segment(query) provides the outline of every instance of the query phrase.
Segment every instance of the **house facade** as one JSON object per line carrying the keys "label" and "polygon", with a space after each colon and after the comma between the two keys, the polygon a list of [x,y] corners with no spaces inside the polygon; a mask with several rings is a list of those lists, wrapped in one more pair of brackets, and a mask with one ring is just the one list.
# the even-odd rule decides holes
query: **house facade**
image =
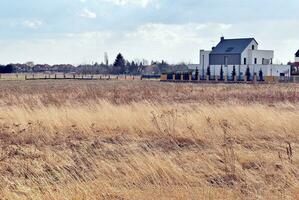
{"label": "house facade", "polygon": [[295,62],[299,63],[299,50],[298,50],[295,55]]}
{"label": "house facade", "polygon": [[252,74],[256,73],[257,75],[261,70],[265,76],[290,76],[290,65],[273,65],[274,54],[274,50],[260,50],[258,42],[253,38],[226,39],[223,37],[221,37],[220,42],[210,51],[201,50],[200,53],[200,69],[199,69],[201,76],[205,76],[207,72],[209,67],[210,76],[219,76],[222,67],[224,75],[228,77],[232,76],[232,71],[235,70],[237,76],[241,77],[245,75],[246,70],[249,68]]}

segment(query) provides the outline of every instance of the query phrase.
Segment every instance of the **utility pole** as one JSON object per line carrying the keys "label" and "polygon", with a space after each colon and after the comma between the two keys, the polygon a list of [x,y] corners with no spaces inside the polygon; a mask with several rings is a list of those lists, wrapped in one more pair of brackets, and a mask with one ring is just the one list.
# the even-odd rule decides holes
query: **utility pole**
{"label": "utility pole", "polygon": [[202,61],[203,60],[202,64],[203,62],[202,67],[202,78],[204,81],[204,54],[202,57],[203,57]]}
{"label": "utility pole", "polygon": [[109,64],[109,59],[108,54],[106,51],[104,54],[104,62],[107,67]]}

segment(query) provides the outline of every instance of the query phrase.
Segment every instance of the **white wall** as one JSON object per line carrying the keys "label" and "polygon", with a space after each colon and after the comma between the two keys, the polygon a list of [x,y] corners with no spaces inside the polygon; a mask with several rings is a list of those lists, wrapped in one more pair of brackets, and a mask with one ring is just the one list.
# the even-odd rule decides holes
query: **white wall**
{"label": "white wall", "polygon": [[259,49],[258,48],[258,43],[254,40],[252,41],[251,42],[243,52],[241,55],[241,63],[244,64],[244,58],[246,58],[247,62],[247,64],[251,64],[250,61],[251,59],[252,61],[251,55],[248,50],[252,50],[252,45],[256,46],[255,47],[255,50]]}
{"label": "white wall", "polygon": [[[259,75],[259,71],[262,70],[264,76],[275,76],[279,77],[280,75],[280,73],[285,73],[285,76],[290,76],[290,69],[291,69],[290,65],[237,65],[235,66],[237,77],[241,76],[240,75],[240,72],[242,77],[245,75],[247,68],[247,66],[249,66],[250,72],[252,75],[256,72],[257,76]],[[221,65],[211,65],[210,67],[212,76],[217,75],[215,76],[220,76],[220,73]],[[231,75],[233,70],[233,65],[229,65],[228,67],[223,66],[224,77],[225,76],[228,74],[228,75],[231,79]]]}
{"label": "white wall", "polygon": [[[200,63],[199,74],[202,75],[203,73],[206,74],[206,70],[209,65],[209,54],[212,52],[210,51],[200,50]],[[204,73],[203,71],[204,68]]]}
{"label": "white wall", "polygon": [[269,60],[269,64],[272,64],[273,62],[274,55],[274,51],[270,50],[248,50],[249,54],[251,55],[251,59],[249,64],[254,64],[255,58],[257,58],[257,64],[264,64],[263,61],[263,59],[268,60]]}
{"label": "white wall", "polygon": [[299,57],[295,57],[295,62],[299,62]]}

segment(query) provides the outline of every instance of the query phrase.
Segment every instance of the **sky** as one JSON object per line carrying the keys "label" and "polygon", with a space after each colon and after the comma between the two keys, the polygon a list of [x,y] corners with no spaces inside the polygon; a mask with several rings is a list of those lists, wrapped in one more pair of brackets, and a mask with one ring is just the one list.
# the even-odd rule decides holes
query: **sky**
{"label": "sky", "polygon": [[0,0],[0,64],[33,62],[41,64],[45,63],[54,64],[62,63],[79,64],[91,64],[95,62],[101,63],[104,59],[104,52],[108,53],[110,64],[114,61],[116,54],[121,52],[127,60],[165,60],[170,63],[199,63],[199,49],[209,50],[220,41],[220,37],[233,38],[253,37],[258,41],[260,49],[275,50],[274,63],[284,63],[294,60],[294,54],[299,48],[299,0],[293,0]]}

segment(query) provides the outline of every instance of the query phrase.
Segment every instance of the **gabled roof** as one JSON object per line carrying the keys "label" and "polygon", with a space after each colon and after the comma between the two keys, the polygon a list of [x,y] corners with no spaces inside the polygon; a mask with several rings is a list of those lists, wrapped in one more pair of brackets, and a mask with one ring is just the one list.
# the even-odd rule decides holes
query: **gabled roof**
{"label": "gabled roof", "polygon": [[299,50],[298,50],[295,55],[297,57],[299,57]]}
{"label": "gabled roof", "polygon": [[255,39],[253,38],[249,38],[231,39],[226,39],[222,38],[219,44],[212,50],[211,54],[241,54],[248,46],[253,40],[257,43]]}

